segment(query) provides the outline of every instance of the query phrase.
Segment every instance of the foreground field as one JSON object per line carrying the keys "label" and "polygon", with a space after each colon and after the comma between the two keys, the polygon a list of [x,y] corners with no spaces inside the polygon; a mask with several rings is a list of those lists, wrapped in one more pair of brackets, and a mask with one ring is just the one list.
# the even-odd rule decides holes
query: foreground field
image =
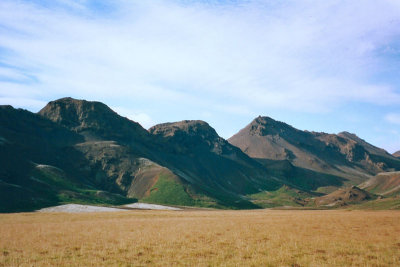
{"label": "foreground field", "polygon": [[73,214],[50,214],[40,213],[6,214],[0,215],[0,266],[69,266],[73,265],[88,266],[140,266],[149,265],[162,266],[181,265],[212,266],[216,265],[231,266],[393,266],[400,264],[400,211],[289,211],[259,210],[256,211],[133,211],[117,213]]}

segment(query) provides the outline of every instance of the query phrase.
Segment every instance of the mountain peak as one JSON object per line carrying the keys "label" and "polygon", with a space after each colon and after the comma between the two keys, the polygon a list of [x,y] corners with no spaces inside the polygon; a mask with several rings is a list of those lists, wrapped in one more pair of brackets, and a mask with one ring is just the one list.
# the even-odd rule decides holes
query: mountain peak
{"label": "mountain peak", "polygon": [[250,132],[251,135],[257,135],[261,136],[270,135],[279,135],[286,132],[291,131],[297,131],[296,129],[289,125],[283,122],[278,121],[266,116],[259,116],[253,120],[245,129]]}
{"label": "mountain peak", "polygon": [[84,126],[81,124],[87,124],[107,115],[117,115],[109,107],[104,104],[99,102],[82,100],[74,99],[70,97],[66,97],[53,101],[49,102],[43,109],[39,111],[39,114],[53,121],[69,128],[78,128]]}
{"label": "mountain peak", "polygon": [[400,150],[392,154],[394,157],[400,158]]}
{"label": "mountain peak", "polygon": [[220,137],[214,129],[206,122],[199,120],[186,120],[177,122],[159,124],[154,126],[149,129],[150,133],[161,138],[162,142],[167,142],[172,147],[174,151],[179,151],[179,153],[186,153],[194,149],[198,149],[211,151],[217,154],[230,154],[234,149],[227,141]]}
{"label": "mountain peak", "polygon": [[204,139],[214,139],[219,136],[216,132],[207,122],[199,120],[183,120],[183,121],[168,123],[159,124],[154,126],[149,129],[149,132],[155,135],[161,135],[165,137],[169,137],[174,136],[178,134],[183,134],[191,136],[200,136]]}
{"label": "mountain peak", "polygon": [[275,120],[270,117],[267,116],[263,116],[259,115],[259,116],[255,118],[252,122],[252,124],[262,124],[264,125],[270,123],[277,123],[279,122]]}
{"label": "mountain peak", "polygon": [[48,119],[61,125],[77,132],[82,132],[87,133],[87,138],[92,139],[96,139],[96,136],[113,140],[124,139],[129,140],[138,136],[145,136],[149,133],[137,123],[120,116],[106,105],[100,102],[94,101],[79,100],[69,97],[65,97],[48,103],[43,109],[39,111],[39,114]]}
{"label": "mountain peak", "polygon": [[357,140],[361,140],[360,139],[356,134],[345,131],[341,131],[343,132],[338,133],[338,136],[344,137],[355,141]]}
{"label": "mountain peak", "polygon": [[104,104],[102,102],[94,101],[90,101],[82,99],[77,99],[70,97],[64,97],[53,101],[51,101],[45,106],[52,105],[73,105],[77,107],[90,106],[101,106],[109,108]]}

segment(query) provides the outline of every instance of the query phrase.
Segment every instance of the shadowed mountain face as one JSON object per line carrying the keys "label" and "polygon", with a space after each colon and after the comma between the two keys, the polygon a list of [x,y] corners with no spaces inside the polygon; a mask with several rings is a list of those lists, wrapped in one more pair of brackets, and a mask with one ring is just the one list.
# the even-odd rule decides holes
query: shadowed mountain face
{"label": "shadowed mountain face", "polygon": [[268,117],[258,117],[247,126],[229,139],[228,141],[239,148],[251,157],[257,159],[261,162],[268,162],[268,160],[275,160],[286,161],[300,168],[347,179],[353,183],[359,183],[364,181],[372,175],[380,172],[400,169],[400,161],[385,151],[369,144],[353,134],[343,132],[337,135],[331,134],[311,132],[298,130],[287,124],[276,121]]}
{"label": "shadowed mountain face", "polygon": [[55,199],[54,191],[48,186],[37,180],[32,174],[37,164],[48,164],[57,166],[61,163],[67,165],[70,163],[69,150],[65,148],[83,140],[80,136],[37,115],[24,110],[17,110],[9,106],[0,106],[0,164],[1,168],[0,173],[0,211],[15,210],[27,210],[49,204],[54,203]]}

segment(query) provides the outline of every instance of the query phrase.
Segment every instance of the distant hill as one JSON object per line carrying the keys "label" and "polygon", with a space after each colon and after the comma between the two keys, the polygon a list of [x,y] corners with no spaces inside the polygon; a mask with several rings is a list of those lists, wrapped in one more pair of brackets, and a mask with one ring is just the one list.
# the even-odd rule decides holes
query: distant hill
{"label": "distant hill", "polygon": [[397,158],[400,158],[400,151],[398,151],[392,154],[392,155]]}
{"label": "distant hill", "polygon": [[312,171],[313,175],[304,175],[306,179],[314,176],[316,181],[325,175],[330,175],[330,178],[344,179],[349,184],[358,184],[368,179],[379,172],[388,171],[400,170],[400,160],[394,157],[385,151],[372,145],[357,137],[356,135],[345,132],[339,133],[338,135],[305,131],[299,130],[285,123],[274,120],[268,117],[262,117],[260,116],[252,121],[252,122],[228,140],[232,145],[237,146],[245,153],[251,157],[263,163],[266,167],[271,166],[271,160],[276,161],[287,162],[281,165],[281,172],[285,172],[292,174],[300,169],[303,173],[305,170]]}

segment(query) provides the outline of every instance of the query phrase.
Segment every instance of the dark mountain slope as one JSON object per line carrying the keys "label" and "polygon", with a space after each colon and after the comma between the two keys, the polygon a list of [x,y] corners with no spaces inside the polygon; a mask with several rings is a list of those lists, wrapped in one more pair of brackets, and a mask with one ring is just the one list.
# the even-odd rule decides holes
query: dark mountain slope
{"label": "dark mountain slope", "polygon": [[[83,196],[81,189],[90,189],[95,185],[95,181],[75,168],[77,162],[83,165],[87,164],[85,158],[71,146],[84,140],[81,136],[38,115],[24,110],[15,109],[10,106],[0,106],[0,134],[1,138],[0,149],[0,211],[11,211],[28,210],[48,205],[52,205],[63,201],[59,194],[68,192],[75,195],[75,200],[84,200],[98,203],[102,201],[101,197],[93,196],[94,191],[84,191],[90,195]],[[61,172],[48,172],[48,168],[59,169]],[[114,203],[115,197],[125,202],[123,197],[116,196],[109,202]],[[50,166],[44,169],[40,166]]]}

